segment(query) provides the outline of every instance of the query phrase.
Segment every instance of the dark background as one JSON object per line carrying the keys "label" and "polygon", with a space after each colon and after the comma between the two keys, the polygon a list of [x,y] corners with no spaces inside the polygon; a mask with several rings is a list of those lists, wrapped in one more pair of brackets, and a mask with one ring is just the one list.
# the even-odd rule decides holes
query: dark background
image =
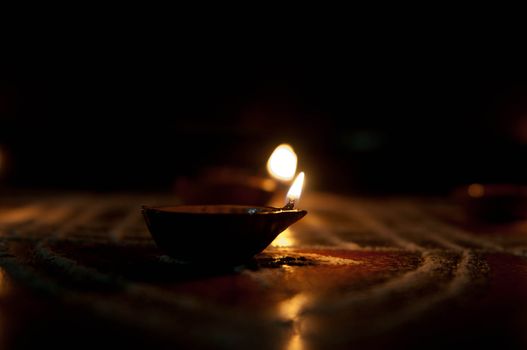
{"label": "dark background", "polygon": [[57,52],[45,46],[10,62],[3,62],[0,72],[0,146],[2,153],[1,182],[8,187],[109,191],[170,189],[177,176],[195,174],[201,169],[215,165],[234,165],[265,174],[265,162],[275,146],[283,141],[292,144],[299,156],[301,169],[305,170],[311,188],[318,189],[381,193],[444,193],[459,185],[475,182],[527,183],[527,80],[523,77],[521,64],[512,64],[506,56],[497,60],[477,54],[465,55],[456,48],[424,49],[419,47],[360,45],[353,41],[341,42],[338,49],[306,45],[302,50],[253,45],[198,44],[191,49],[181,47],[176,40],[165,47],[122,48],[110,41],[103,46],[77,47]]}

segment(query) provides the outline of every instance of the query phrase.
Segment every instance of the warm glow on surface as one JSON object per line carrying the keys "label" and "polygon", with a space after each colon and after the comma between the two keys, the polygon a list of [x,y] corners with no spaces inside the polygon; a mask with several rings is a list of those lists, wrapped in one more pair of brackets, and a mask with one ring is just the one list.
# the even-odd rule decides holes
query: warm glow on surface
{"label": "warm glow on surface", "polygon": [[289,320],[296,320],[300,313],[302,309],[309,299],[305,294],[300,293],[291,298],[284,301],[279,305],[279,312],[282,318]]}
{"label": "warm glow on surface", "polygon": [[293,236],[291,229],[288,228],[280,234],[278,236],[271,244],[274,247],[290,247],[294,245],[295,245],[296,240]]}
{"label": "warm glow on surface", "polygon": [[285,348],[288,350],[300,350],[305,348],[302,336],[301,337],[300,322],[301,312],[305,305],[309,302],[310,298],[306,294],[300,293],[291,298],[284,301],[279,304],[279,312],[281,317],[286,320],[292,321],[293,327],[292,334]]}
{"label": "warm glow on surface", "polygon": [[30,205],[5,211],[0,211],[0,224],[4,225],[21,223],[25,221],[33,220],[40,215],[44,215],[43,208],[37,205]]}
{"label": "warm glow on surface", "polygon": [[283,181],[287,181],[291,180],[294,176],[296,172],[297,162],[297,156],[293,149],[290,145],[286,144],[281,144],[274,150],[269,159],[267,163],[267,169],[271,176],[279,180]]}
{"label": "warm glow on surface", "polygon": [[300,334],[296,333],[294,333],[291,337],[287,345],[286,346],[286,350],[302,350],[305,348],[303,344],[304,344]]}
{"label": "warm glow on surface", "polygon": [[477,198],[483,197],[485,193],[485,189],[483,185],[479,184],[471,184],[468,188],[468,193],[470,197]]}
{"label": "warm glow on surface", "polygon": [[295,179],[287,194],[287,201],[296,201],[300,198],[304,181],[305,176],[304,172],[300,172],[296,178]]}

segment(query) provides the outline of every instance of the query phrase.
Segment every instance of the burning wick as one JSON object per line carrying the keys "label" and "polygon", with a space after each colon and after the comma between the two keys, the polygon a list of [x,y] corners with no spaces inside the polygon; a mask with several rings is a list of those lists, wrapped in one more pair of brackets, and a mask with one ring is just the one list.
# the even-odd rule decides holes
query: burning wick
{"label": "burning wick", "polygon": [[305,175],[304,172],[300,172],[295,179],[287,194],[286,199],[286,205],[282,208],[285,210],[292,210],[300,197],[302,190]]}

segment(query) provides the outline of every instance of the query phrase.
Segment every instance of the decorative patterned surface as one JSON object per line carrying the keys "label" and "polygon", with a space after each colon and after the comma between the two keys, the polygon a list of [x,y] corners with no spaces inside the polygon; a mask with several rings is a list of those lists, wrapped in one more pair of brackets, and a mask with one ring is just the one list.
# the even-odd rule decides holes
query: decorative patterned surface
{"label": "decorative patterned surface", "polygon": [[92,348],[101,344],[120,346],[174,347],[280,349],[355,348],[397,348],[493,345],[503,348],[526,346],[527,338],[523,335],[527,318],[527,308],[523,299],[527,290],[527,222],[491,227],[469,223],[460,209],[441,200],[408,198],[348,198],[327,194],[311,194],[301,201],[301,207],[310,211],[305,218],[280,235],[270,247],[253,261],[234,268],[207,265],[192,266],[163,255],[152,242],[139,213],[140,205],[170,203],[171,197],[76,195],[2,198],[0,205],[0,345],[4,348],[19,348],[47,344]]}

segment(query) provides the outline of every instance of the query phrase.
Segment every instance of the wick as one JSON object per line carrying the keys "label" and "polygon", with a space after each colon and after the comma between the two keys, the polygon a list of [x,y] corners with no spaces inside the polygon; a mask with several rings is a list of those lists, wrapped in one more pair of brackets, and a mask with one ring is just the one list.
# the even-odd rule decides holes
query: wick
{"label": "wick", "polygon": [[282,209],[287,210],[292,210],[294,208],[296,200],[291,198],[288,198],[288,202],[287,203]]}

